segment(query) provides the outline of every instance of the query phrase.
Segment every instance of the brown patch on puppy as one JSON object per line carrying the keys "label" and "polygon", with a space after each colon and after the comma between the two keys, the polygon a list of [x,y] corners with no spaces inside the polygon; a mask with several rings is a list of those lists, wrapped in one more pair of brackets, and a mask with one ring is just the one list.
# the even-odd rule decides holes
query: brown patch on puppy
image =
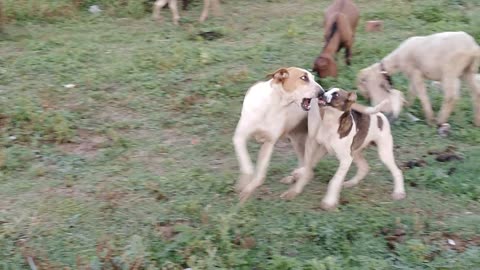
{"label": "brown patch on puppy", "polygon": [[339,126],[338,131],[337,131],[340,136],[340,138],[342,138],[346,136],[351,132],[353,125],[353,120],[349,110],[348,112],[344,112],[340,118],[340,122]]}
{"label": "brown patch on puppy", "polygon": [[368,133],[370,124],[370,115],[365,114],[352,110],[352,115],[356,125],[356,129],[357,133],[355,134],[351,148],[352,151],[355,150],[359,149],[363,144]]}
{"label": "brown patch on puppy", "polygon": [[293,67],[287,68],[281,68],[271,74],[267,75],[267,78],[273,78],[276,83],[282,83],[284,90],[288,92],[293,92],[301,86],[309,83],[309,78],[307,73],[303,70]]}
{"label": "brown patch on puppy", "polygon": [[382,130],[383,128],[383,119],[379,116],[377,116],[377,124],[379,129]]}

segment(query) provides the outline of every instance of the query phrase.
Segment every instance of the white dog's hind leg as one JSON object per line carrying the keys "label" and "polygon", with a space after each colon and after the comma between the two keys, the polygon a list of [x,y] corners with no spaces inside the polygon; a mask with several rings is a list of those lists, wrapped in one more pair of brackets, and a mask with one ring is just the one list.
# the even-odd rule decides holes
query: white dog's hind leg
{"label": "white dog's hind leg", "polygon": [[153,6],[153,13],[152,15],[153,19],[157,20],[161,20],[162,17],[161,17],[160,13],[162,8],[166,5],[169,0],[156,0]]}
{"label": "white dog's hind leg", "polygon": [[177,5],[177,0],[169,0],[169,7],[172,13],[173,24],[178,25],[178,22],[180,18]]}
{"label": "white dog's hind leg", "polygon": [[296,169],[288,176],[287,176],[280,180],[281,183],[287,184],[291,184],[298,180],[299,173],[299,169],[303,167],[304,163],[305,147],[306,141],[308,134],[307,135],[307,130],[296,132],[290,135],[289,138],[297,156],[298,161],[298,165]]}
{"label": "white dog's hind leg", "polygon": [[273,150],[274,146],[274,141],[267,141],[262,145],[258,155],[256,172],[254,176],[253,180],[248,183],[242,191],[239,196],[242,203],[246,201],[251,195],[255,190],[257,188],[262,185],[265,179],[266,174],[267,170]]}
{"label": "white dog's hind leg", "polygon": [[394,183],[394,190],[391,197],[395,200],[399,200],[405,198],[406,196],[404,185],[404,181],[402,172],[396,165],[393,153],[393,139],[391,134],[384,134],[381,139],[377,140],[376,142],[378,149],[378,153],[381,160],[387,167],[390,171],[393,177]]}
{"label": "white dog's hind leg", "polygon": [[366,160],[361,152],[357,152],[353,157],[353,161],[357,167],[357,171],[354,177],[348,181],[344,182],[343,185],[345,187],[352,187],[356,185],[362,180],[363,180],[368,173],[369,171],[369,166]]}
{"label": "white dog's hind leg", "polygon": [[313,177],[313,170],[316,165],[327,152],[326,148],[323,146],[318,144],[314,138],[307,138],[305,153],[305,160],[304,167],[297,169],[294,173],[295,177],[297,178],[297,182],[288,190],[280,196],[285,199],[290,200],[294,198],[303,191],[304,188]]}

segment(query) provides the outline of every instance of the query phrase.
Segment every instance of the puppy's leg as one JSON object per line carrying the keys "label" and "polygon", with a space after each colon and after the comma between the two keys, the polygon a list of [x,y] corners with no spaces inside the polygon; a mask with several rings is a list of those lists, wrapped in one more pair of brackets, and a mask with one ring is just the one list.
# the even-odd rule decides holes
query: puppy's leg
{"label": "puppy's leg", "polygon": [[247,141],[251,133],[249,130],[242,129],[240,123],[244,122],[240,122],[238,127],[233,138],[233,141],[236,154],[240,167],[241,174],[236,184],[235,189],[238,193],[239,192],[244,189],[245,186],[249,183],[253,176],[254,169],[247,147]]}
{"label": "puppy's leg", "polygon": [[180,18],[177,5],[177,0],[169,0],[169,7],[172,13],[173,23],[176,25],[180,24],[178,22]]}
{"label": "puppy's leg", "polygon": [[345,151],[345,153],[337,154],[340,164],[334,176],[330,181],[328,185],[327,193],[323,199],[321,204],[321,208],[325,210],[330,210],[335,208],[338,203],[341,190],[344,179],[351,165],[353,159],[350,154]]}
{"label": "puppy's leg", "polygon": [[406,197],[404,186],[404,181],[402,172],[396,165],[393,153],[393,139],[391,134],[385,134],[378,140],[376,142],[378,149],[378,153],[381,160],[387,167],[390,171],[393,177],[394,181],[394,190],[391,197],[395,200],[400,200]]}
{"label": "puppy's leg", "polygon": [[438,116],[437,124],[441,124],[446,123],[451,113],[458,98],[459,94],[459,80],[456,78],[444,78],[442,81],[442,85],[444,92],[444,98],[442,106]]}
{"label": "puppy's leg", "polygon": [[469,71],[468,73],[464,75],[464,78],[467,83],[468,84],[471,91],[474,113],[474,125],[476,126],[480,126],[480,79],[477,81],[475,77],[475,72]]}
{"label": "puppy's leg", "polygon": [[153,13],[152,15],[153,19],[157,20],[161,20],[162,18],[160,14],[161,9],[166,5],[169,0],[156,0],[153,6]]}
{"label": "puppy's leg", "polygon": [[429,125],[433,125],[434,123],[434,115],[431,104],[428,97],[425,85],[423,79],[423,77],[418,71],[411,76],[412,83],[413,83],[416,91],[420,100],[425,114],[426,120]]}
{"label": "puppy's leg", "polygon": [[246,201],[251,195],[255,190],[258,187],[263,184],[266,174],[269,163],[274,146],[276,140],[266,142],[262,145],[258,155],[256,172],[253,180],[248,183],[240,194],[239,196],[242,203]]}
{"label": "puppy's leg", "polygon": [[369,170],[369,166],[362,153],[360,152],[356,152],[353,157],[353,161],[355,164],[357,168],[357,172],[355,176],[351,179],[350,180],[343,183],[344,188],[345,187],[352,187],[356,185],[368,174]]}
{"label": "puppy's leg", "polygon": [[297,182],[288,190],[280,196],[285,199],[290,200],[294,198],[303,191],[304,187],[310,181],[314,174],[313,170],[316,165],[327,152],[326,148],[322,145],[319,145],[314,138],[307,138],[305,153],[305,162],[303,168],[298,169],[297,173],[299,173]]}
{"label": "puppy's leg", "polygon": [[199,19],[200,22],[203,22],[207,19],[211,2],[213,0],[204,0],[203,3],[204,1],[203,9],[201,15]]}

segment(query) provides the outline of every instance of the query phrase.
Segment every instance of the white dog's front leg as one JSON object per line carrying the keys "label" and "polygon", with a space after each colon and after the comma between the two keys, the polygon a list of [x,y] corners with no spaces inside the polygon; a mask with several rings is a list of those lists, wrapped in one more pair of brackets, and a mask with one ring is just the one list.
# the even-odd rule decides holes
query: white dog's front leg
{"label": "white dog's front leg", "polygon": [[269,163],[274,146],[274,142],[268,141],[263,144],[259,152],[257,163],[257,167],[255,175],[253,179],[243,190],[240,194],[240,200],[242,203],[245,202],[258,187],[263,184],[266,174]]}
{"label": "white dog's front leg", "polygon": [[328,185],[327,193],[321,203],[321,208],[325,210],[330,210],[335,208],[338,203],[341,190],[343,182],[350,167],[352,162],[352,156],[347,156],[340,159],[340,164],[334,176],[330,181]]}

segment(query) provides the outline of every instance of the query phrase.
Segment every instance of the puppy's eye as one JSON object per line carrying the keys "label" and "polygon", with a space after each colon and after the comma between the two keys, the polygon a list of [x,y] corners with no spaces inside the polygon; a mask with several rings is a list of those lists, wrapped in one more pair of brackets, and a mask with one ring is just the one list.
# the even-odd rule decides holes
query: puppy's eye
{"label": "puppy's eye", "polygon": [[338,97],[339,95],[336,91],[333,95],[333,97]]}
{"label": "puppy's eye", "polygon": [[300,77],[301,80],[308,82],[309,80],[307,76],[306,75],[302,75],[304,76]]}

